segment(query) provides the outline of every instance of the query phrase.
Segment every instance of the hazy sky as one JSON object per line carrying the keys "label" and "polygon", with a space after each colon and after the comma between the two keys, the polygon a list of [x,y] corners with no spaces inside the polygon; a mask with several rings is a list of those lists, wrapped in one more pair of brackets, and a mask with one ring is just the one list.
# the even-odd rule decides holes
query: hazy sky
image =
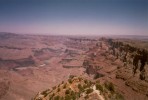
{"label": "hazy sky", "polygon": [[125,34],[126,35],[130,34],[141,35],[148,35],[148,0],[0,0],[0,31],[5,32],[29,33],[43,33],[54,34],[85,35],[91,35],[114,34],[121,35]]}

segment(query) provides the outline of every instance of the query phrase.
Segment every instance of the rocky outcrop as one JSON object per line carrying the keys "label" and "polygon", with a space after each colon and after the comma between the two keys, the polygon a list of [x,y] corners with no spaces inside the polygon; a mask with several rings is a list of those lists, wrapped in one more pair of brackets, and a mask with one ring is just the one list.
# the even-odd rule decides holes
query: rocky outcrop
{"label": "rocky outcrop", "polygon": [[144,94],[148,96],[148,83],[144,81],[142,81],[136,78],[133,78],[128,80],[124,83],[128,86],[129,86],[135,91],[139,93],[140,93]]}
{"label": "rocky outcrop", "polygon": [[2,97],[6,95],[10,87],[10,82],[5,80],[1,81],[0,82],[0,99],[2,99]]}
{"label": "rocky outcrop", "polygon": [[[111,51],[112,49],[114,53],[111,53],[115,56],[121,61],[122,61],[122,63],[120,62],[122,65],[118,66],[118,68],[116,74],[116,78],[119,79],[123,79],[125,81],[125,85],[129,86],[130,87],[135,91],[138,93],[140,93],[148,96],[148,81],[147,83],[148,75],[147,63],[148,51],[144,48],[142,48],[136,47],[130,44],[128,44],[124,42],[113,40],[108,40],[109,43],[111,47]],[[118,52],[118,58],[117,56],[116,52],[117,54]],[[119,63],[116,64],[119,65]]]}

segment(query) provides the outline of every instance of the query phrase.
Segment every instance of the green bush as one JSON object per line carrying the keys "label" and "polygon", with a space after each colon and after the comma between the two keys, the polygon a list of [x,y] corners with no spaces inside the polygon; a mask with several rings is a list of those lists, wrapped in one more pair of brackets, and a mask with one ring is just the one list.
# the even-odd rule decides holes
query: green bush
{"label": "green bush", "polygon": [[63,85],[63,89],[65,89],[67,84],[66,83]]}
{"label": "green bush", "polygon": [[125,100],[123,96],[124,95],[122,95],[118,93],[116,95],[116,100]]}
{"label": "green bush", "polygon": [[57,92],[60,92],[60,88],[59,89],[58,87]]}
{"label": "green bush", "polygon": [[56,86],[55,86],[51,88],[54,89],[52,90],[56,89]]}
{"label": "green bush", "polygon": [[78,97],[79,98],[81,93],[79,92],[75,92],[76,97]]}
{"label": "green bush", "polygon": [[114,86],[112,82],[105,82],[105,86],[109,91],[114,92],[115,92],[115,90]]}
{"label": "green bush", "polygon": [[96,89],[101,91],[102,92],[103,92],[103,88],[100,84],[96,84]]}
{"label": "green bush", "polygon": [[68,88],[65,92],[65,94],[70,94],[70,90]]}
{"label": "green bush", "polygon": [[49,89],[48,89],[44,91],[40,94],[44,95],[45,98],[48,94]]}
{"label": "green bush", "polygon": [[81,81],[83,79],[80,77],[78,77],[79,81]]}
{"label": "green bush", "polygon": [[70,75],[69,78],[72,79],[76,76],[73,75]]}
{"label": "green bush", "polygon": [[115,92],[115,89],[113,84],[111,82],[109,85],[109,90],[113,92]]}
{"label": "green bush", "polygon": [[91,80],[90,82],[89,80],[86,85],[88,86],[86,87],[90,87],[92,84]]}
{"label": "green bush", "polygon": [[91,81],[89,81],[89,84],[92,85],[94,83]]}
{"label": "green bush", "polygon": [[54,94],[53,92],[52,97],[55,96],[55,92]]}
{"label": "green bush", "polygon": [[93,89],[90,89],[90,88],[86,90],[86,94],[89,94],[93,92]]}
{"label": "green bush", "polygon": [[69,94],[74,95],[75,94],[74,91],[70,91],[72,92]]}
{"label": "green bush", "polygon": [[71,96],[72,100],[76,100],[76,95],[73,90],[72,92],[71,90]]}
{"label": "green bush", "polygon": [[61,100],[59,95],[58,95],[54,97],[54,100]]}
{"label": "green bush", "polygon": [[78,87],[79,91],[83,91],[83,88],[81,84],[78,84]]}
{"label": "green bush", "polygon": [[88,82],[88,80],[85,79],[84,82],[86,85]]}
{"label": "green bush", "polygon": [[88,87],[85,83],[83,86],[83,90],[84,89]]}
{"label": "green bush", "polygon": [[71,85],[72,82],[72,79],[68,79],[68,81]]}
{"label": "green bush", "polygon": [[85,99],[88,99],[90,97],[87,95],[86,94]]}
{"label": "green bush", "polygon": [[55,95],[54,93],[51,95],[49,95],[49,100],[52,100]]}
{"label": "green bush", "polygon": [[71,100],[71,96],[70,95],[66,95],[65,98],[65,100]]}
{"label": "green bush", "polygon": [[65,83],[64,82],[63,80],[61,84]]}
{"label": "green bush", "polygon": [[64,97],[61,97],[60,100],[64,100]]}
{"label": "green bush", "polygon": [[97,80],[96,83],[100,84],[100,80]]}

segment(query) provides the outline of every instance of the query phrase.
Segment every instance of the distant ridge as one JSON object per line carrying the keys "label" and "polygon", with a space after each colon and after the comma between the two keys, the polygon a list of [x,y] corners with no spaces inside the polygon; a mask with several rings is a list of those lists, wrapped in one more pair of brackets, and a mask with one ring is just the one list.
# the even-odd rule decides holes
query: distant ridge
{"label": "distant ridge", "polygon": [[15,36],[20,34],[8,32],[0,32],[0,36],[12,36],[16,35]]}
{"label": "distant ridge", "polygon": [[0,38],[2,39],[6,39],[12,37],[17,36],[19,35],[15,33],[5,32],[0,32]]}
{"label": "distant ridge", "polygon": [[148,35],[110,35],[107,37],[118,38],[127,38],[132,39],[130,38],[135,39],[148,39]]}

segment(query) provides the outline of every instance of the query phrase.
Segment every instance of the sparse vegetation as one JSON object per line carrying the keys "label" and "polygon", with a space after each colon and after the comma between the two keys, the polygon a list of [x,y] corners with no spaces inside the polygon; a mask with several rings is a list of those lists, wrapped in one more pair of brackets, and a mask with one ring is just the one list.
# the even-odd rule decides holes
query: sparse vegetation
{"label": "sparse vegetation", "polygon": [[[57,87],[53,87],[53,88],[52,92],[48,92],[49,94],[49,100],[76,100],[80,98],[86,99],[86,100],[90,98],[93,94],[90,93],[94,92],[94,93],[97,91],[93,91],[92,87],[96,86],[96,90],[99,90],[103,96],[104,98],[111,100],[109,99],[116,100],[124,100],[123,96],[120,94],[115,92],[115,90],[114,85],[110,82],[105,82],[105,83],[101,85],[100,82],[96,81],[98,82],[93,82],[89,80],[85,79],[82,79],[81,77],[81,82],[80,80],[77,85],[77,82],[77,81],[71,83],[71,82],[68,81],[73,81],[72,77],[67,81],[71,84],[64,83],[66,84],[60,85]],[[75,91],[74,87],[71,86],[77,86],[78,90],[79,91]],[[46,91],[43,91],[43,93],[47,93],[47,89]]]}

